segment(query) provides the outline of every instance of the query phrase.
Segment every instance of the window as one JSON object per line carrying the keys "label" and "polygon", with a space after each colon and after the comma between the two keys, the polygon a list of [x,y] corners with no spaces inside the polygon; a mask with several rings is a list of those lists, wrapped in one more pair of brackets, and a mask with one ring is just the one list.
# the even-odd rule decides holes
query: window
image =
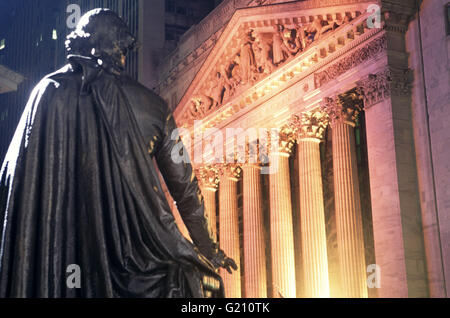
{"label": "window", "polygon": [[3,50],[6,46],[6,40],[4,39],[3,38],[0,42],[0,50]]}
{"label": "window", "polygon": [[53,29],[52,38],[53,40],[57,40],[58,39],[57,30],[55,29]]}

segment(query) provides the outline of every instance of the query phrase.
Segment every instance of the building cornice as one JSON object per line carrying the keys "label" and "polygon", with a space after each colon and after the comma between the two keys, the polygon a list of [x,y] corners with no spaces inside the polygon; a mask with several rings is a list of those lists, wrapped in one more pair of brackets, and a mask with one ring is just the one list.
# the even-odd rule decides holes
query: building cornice
{"label": "building cornice", "polygon": [[[220,5],[209,15],[197,25],[193,27],[183,36],[179,45],[161,64],[162,65],[157,71],[163,74],[156,89],[160,93],[169,88],[176,80],[178,76],[189,69],[191,65],[204,58],[205,54],[212,55],[216,54],[212,49],[219,45],[224,40],[222,35],[225,29],[228,31],[232,30],[235,26],[240,24],[240,20],[244,19],[251,21],[255,24],[264,23],[264,19],[268,20],[289,20],[308,10],[321,9],[328,7],[335,9],[339,9],[339,7],[349,7],[360,8],[367,7],[368,3],[376,3],[376,0],[334,0],[330,1],[320,0],[294,1],[253,7],[249,5],[249,1],[238,0],[225,2]],[[263,20],[259,21],[252,17],[266,16]]]}

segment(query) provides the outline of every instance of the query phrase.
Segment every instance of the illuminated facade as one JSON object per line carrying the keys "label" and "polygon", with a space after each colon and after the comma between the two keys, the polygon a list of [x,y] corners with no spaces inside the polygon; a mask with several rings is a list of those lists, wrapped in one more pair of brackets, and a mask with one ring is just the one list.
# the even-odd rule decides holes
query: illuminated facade
{"label": "illuminated facade", "polygon": [[[450,40],[446,33],[444,1],[420,1],[420,12],[415,1],[364,1],[350,0],[260,1],[224,1],[205,19],[188,31],[176,49],[158,69],[159,79],[158,91],[173,108],[178,124],[190,133],[182,139],[189,144],[193,159],[197,148],[204,157],[194,162],[204,198],[211,231],[223,250],[239,264],[240,274],[223,273],[227,297],[447,297],[450,269],[450,202],[449,137],[444,128],[450,116],[450,77],[449,70]],[[217,162],[217,149],[211,146],[216,135],[225,136],[228,128],[241,129],[240,134],[247,137],[243,153],[236,149],[234,136],[219,142],[219,149],[229,146],[244,157],[227,163]],[[263,136],[248,131],[262,129],[278,129],[277,142],[260,162],[250,162],[250,155],[259,152]],[[262,174],[261,169],[276,167],[268,174]],[[186,232],[178,216],[180,228]]]}

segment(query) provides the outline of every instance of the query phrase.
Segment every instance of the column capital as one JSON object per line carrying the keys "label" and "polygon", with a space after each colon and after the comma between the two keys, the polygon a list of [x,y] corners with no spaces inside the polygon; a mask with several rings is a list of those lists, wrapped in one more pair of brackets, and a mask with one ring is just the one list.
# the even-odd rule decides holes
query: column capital
{"label": "column capital", "polygon": [[357,90],[363,99],[364,101],[364,108],[367,109],[378,103],[379,103],[393,96],[410,96],[412,89],[413,74],[411,69],[399,69],[391,67],[387,67],[375,74],[369,74],[368,76],[357,82]]}
{"label": "column capital", "polygon": [[259,143],[258,139],[248,143],[246,143],[245,147],[243,146],[239,147],[238,152],[236,156],[237,161],[242,167],[253,166],[259,167],[261,164],[261,160],[259,152]]}
{"label": "column capital", "polygon": [[310,139],[318,142],[322,141],[327,125],[328,127],[329,120],[328,116],[325,112],[318,110],[311,111],[305,112],[299,115],[294,115],[290,118],[289,124],[294,130],[296,134],[298,140],[305,140]]}
{"label": "column capital", "polygon": [[388,31],[405,34],[407,30],[409,23],[414,17],[417,11],[416,4],[416,0],[381,0],[381,8],[383,19],[385,22],[385,29]]}
{"label": "column capital", "polygon": [[327,97],[322,101],[321,110],[328,115],[332,126],[339,123],[343,123],[355,127],[357,122],[359,113],[362,111],[362,101],[355,90],[350,92],[331,97]]}
{"label": "column capital", "polygon": [[242,174],[242,169],[240,165],[232,163],[225,163],[223,164],[217,164],[218,173],[219,177],[224,177],[237,182],[240,178]]}
{"label": "column capital", "polygon": [[281,128],[278,136],[279,138],[279,143],[278,147],[272,147],[272,144],[273,140],[270,141],[271,144],[269,148],[271,151],[270,155],[275,155],[275,154],[283,156],[288,157],[291,155],[296,142],[296,133],[295,129],[291,125],[287,124]]}
{"label": "column capital", "polygon": [[218,169],[215,167],[211,165],[205,165],[200,167],[196,169],[195,168],[195,172],[198,177],[199,182],[201,186],[208,190],[215,191],[217,191],[219,183],[219,178]]}

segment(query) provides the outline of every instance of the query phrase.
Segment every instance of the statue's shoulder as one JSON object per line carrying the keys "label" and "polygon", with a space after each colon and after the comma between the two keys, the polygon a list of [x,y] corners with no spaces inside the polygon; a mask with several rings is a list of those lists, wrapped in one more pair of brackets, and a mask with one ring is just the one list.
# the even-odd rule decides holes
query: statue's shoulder
{"label": "statue's shoulder", "polygon": [[41,85],[46,85],[56,89],[61,90],[66,89],[72,87],[79,87],[81,83],[81,78],[80,74],[73,72],[72,65],[68,64],[63,67],[55,72],[51,73],[44,77],[41,81]]}
{"label": "statue's shoulder", "polygon": [[33,89],[29,98],[31,100],[35,100],[37,96],[50,95],[61,94],[71,87],[79,86],[81,81],[80,76],[78,76],[72,72],[70,65],[67,65],[55,72],[49,74],[43,77],[37,84]]}

